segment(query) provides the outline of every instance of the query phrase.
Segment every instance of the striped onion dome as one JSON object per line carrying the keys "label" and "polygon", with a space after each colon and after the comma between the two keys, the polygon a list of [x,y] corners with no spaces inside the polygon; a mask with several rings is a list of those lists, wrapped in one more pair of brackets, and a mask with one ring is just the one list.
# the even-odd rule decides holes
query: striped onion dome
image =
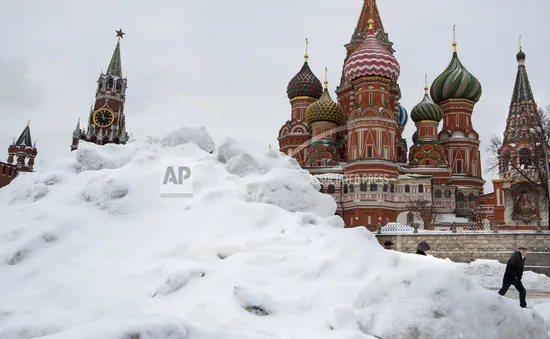
{"label": "striped onion dome", "polygon": [[456,50],[456,43],[452,43],[455,49],[450,63],[443,73],[436,78],[433,83],[430,91],[431,97],[435,103],[439,104],[448,99],[467,99],[478,103],[482,93],[482,87],[477,78],[473,75],[463,66],[458,57]]}
{"label": "striped onion dome", "polygon": [[332,100],[329,93],[327,86],[327,82],[325,82],[325,88],[320,98],[320,99],[308,106],[305,113],[305,119],[308,124],[319,121],[328,121],[336,123],[338,125],[342,124],[345,120],[346,116],[339,104]]}
{"label": "striped onion dome", "polygon": [[390,50],[376,38],[374,32],[373,22],[371,19],[367,37],[365,39],[350,56],[347,60],[344,66],[344,75],[347,80],[351,82],[361,77],[376,76],[387,78],[396,82],[400,74],[400,66]]}
{"label": "striped onion dome", "polygon": [[425,95],[422,101],[413,108],[411,112],[411,118],[415,123],[421,121],[426,120],[431,121],[435,121],[440,122],[443,118],[443,112],[440,106],[436,104],[432,101],[428,95],[428,89],[426,86],[425,91]]}
{"label": "striped onion dome", "polygon": [[408,113],[405,108],[401,105],[400,104],[398,108],[399,110],[399,124],[401,127],[405,127],[408,121]]}
{"label": "striped onion dome", "polygon": [[301,69],[290,81],[287,87],[287,94],[289,99],[291,99],[302,96],[306,97],[310,97],[318,99],[321,97],[323,91],[323,87],[320,81],[314,74],[311,70],[306,59]]}
{"label": "striped onion dome", "polygon": [[418,137],[418,133],[419,132],[415,131],[412,136],[412,140],[413,144],[416,144]]}

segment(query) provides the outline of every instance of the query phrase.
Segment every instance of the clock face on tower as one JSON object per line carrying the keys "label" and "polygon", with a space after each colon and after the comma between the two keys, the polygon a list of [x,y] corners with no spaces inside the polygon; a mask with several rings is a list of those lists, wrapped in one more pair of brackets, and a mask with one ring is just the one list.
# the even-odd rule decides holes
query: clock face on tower
{"label": "clock face on tower", "polygon": [[115,115],[114,114],[110,109],[104,108],[100,108],[94,112],[92,118],[95,125],[99,127],[104,128],[108,127],[113,124]]}

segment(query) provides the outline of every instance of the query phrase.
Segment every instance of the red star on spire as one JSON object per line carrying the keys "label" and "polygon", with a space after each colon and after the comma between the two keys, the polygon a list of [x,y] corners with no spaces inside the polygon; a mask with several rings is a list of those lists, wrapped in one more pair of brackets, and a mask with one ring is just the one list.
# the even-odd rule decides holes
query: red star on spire
{"label": "red star on spire", "polygon": [[116,30],[117,36],[119,38],[123,38],[123,35],[127,34],[121,31],[123,30],[121,28],[120,30]]}

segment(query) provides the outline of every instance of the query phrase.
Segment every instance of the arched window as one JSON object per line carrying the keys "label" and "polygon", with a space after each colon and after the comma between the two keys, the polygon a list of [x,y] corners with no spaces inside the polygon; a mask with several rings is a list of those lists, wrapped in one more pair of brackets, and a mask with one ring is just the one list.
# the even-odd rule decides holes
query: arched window
{"label": "arched window", "polygon": [[410,193],[410,185],[405,185],[405,193]]}
{"label": "arched window", "polygon": [[324,193],[324,187],[322,184],[319,191],[322,193]]}
{"label": "arched window", "polygon": [[393,193],[395,192],[395,186],[396,185],[392,184],[390,186],[390,192]]}
{"label": "arched window", "polygon": [[361,183],[360,186],[360,190],[361,192],[365,192],[368,191],[368,185],[365,183]]}
{"label": "arched window", "polygon": [[343,188],[344,190],[344,194],[347,194],[348,192],[348,186],[346,183]]}
{"label": "arched window", "polygon": [[383,186],[383,192],[388,192],[388,186],[389,185],[385,184]]}
{"label": "arched window", "polygon": [[373,105],[373,93],[371,92],[369,92],[369,105]]}
{"label": "arched window", "polygon": [[328,187],[328,193],[330,194],[334,194],[335,192],[335,186],[332,184],[331,183]]}
{"label": "arched window", "polygon": [[354,193],[354,185],[352,184],[350,184],[349,189],[351,193]]}
{"label": "arched window", "polygon": [[370,189],[372,192],[376,192],[377,190],[377,184],[375,183],[371,183],[370,185]]}
{"label": "arched window", "polygon": [[526,148],[523,148],[519,150],[519,163],[521,168],[527,168],[531,166],[531,153],[530,149]]}
{"label": "arched window", "polygon": [[452,193],[451,192],[450,190],[445,190],[445,198],[451,198]]}
{"label": "arched window", "polygon": [[434,194],[435,198],[439,198],[438,199],[442,198],[442,191],[438,189],[439,190],[436,190]]}
{"label": "arched window", "polygon": [[474,193],[470,193],[469,195],[469,199],[467,199],[471,202],[473,202],[475,198],[475,197]]}
{"label": "arched window", "polygon": [[424,193],[424,188],[423,184],[419,184],[418,189],[418,193]]}
{"label": "arched window", "polygon": [[107,81],[107,86],[106,90],[112,90],[112,88],[114,84],[114,82],[112,78]]}
{"label": "arched window", "polygon": [[464,194],[461,192],[459,192],[457,196],[457,200],[460,201],[464,201]]}

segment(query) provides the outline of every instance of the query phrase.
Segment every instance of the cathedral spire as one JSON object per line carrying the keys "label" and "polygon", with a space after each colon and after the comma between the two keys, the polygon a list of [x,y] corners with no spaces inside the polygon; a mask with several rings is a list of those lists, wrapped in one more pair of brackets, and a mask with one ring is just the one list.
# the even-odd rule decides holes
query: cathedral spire
{"label": "cathedral spire", "polygon": [[118,77],[122,77],[121,60],[120,45],[120,41],[126,33],[123,33],[121,29],[116,31],[118,40],[107,70],[106,75],[116,76]]}
{"label": "cathedral spire", "polygon": [[511,105],[517,104],[524,100],[528,102],[533,101],[534,103],[534,98],[530,84],[525,65],[525,61],[526,55],[522,50],[521,41],[518,54],[517,52],[516,58],[518,62],[518,69],[514,88],[512,98]]}
{"label": "cathedral spire", "polygon": [[384,29],[376,2],[376,0],[364,0],[364,4],[357,24],[356,29],[352,38],[352,42],[357,39],[364,38],[368,31],[370,25],[369,21],[373,20],[374,31],[380,31],[385,34]]}

